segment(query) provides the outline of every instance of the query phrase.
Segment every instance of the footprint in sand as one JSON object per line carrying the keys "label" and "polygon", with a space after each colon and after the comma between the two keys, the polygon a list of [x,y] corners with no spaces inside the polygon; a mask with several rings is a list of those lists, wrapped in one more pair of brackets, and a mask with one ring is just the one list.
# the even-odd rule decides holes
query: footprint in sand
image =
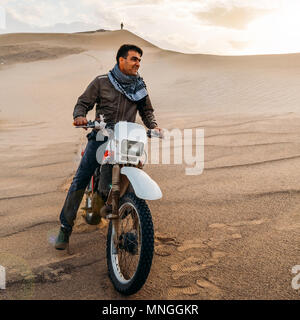
{"label": "footprint in sand", "polygon": [[201,278],[197,280],[196,283],[201,289],[203,289],[208,292],[209,295],[215,297],[221,294],[221,289],[210,281],[210,280],[205,278]]}
{"label": "footprint in sand", "polygon": [[173,265],[170,267],[173,273],[172,276],[173,279],[176,280],[182,277],[186,277],[190,278],[194,276],[197,276],[198,272],[215,265],[219,263],[219,260],[227,255],[225,252],[217,251],[213,251],[208,258],[204,256],[202,257],[191,256],[178,263]]}
{"label": "footprint in sand", "polygon": [[183,242],[183,244],[176,249],[180,252],[183,252],[190,249],[205,249],[208,247],[214,248],[218,246],[223,242],[230,240],[242,239],[242,235],[238,233],[228,234],[219,233],[213,237],[210,238],[206,240],[200,239],[187,240]]}
{"label": "footprint in sand", "polygon": [[206,246],[203,241],[203,239],[195,239],[191,240],[187,240],[182,243],[184,244],[180,246],[176,249],[180,252],[182,252],[191,249],[199,249],[206,248]]}
{"label": "footprint in sand", "polygon": [[[173,280],[177,280],[183,277],[189,277],[189,276],[199,272],[200,271],[204,269],[201,263],[196,261],[190,260],[192,261],[184,261],[184,266],[183,266],[179,269],[173,272],[172,276]],[[191,258],[193,258],[192,256]],[[190,259],[189,257],[188,259]]]}
{"label": "footprint in sand", "polygon": [[191,267],[189,266],[194,266],[192,265],[201,263],[205,260],[204,259],[193,257],[195,256],[192,256],[186,259],[185,259],[179,263],[175,264],[170,267],[172,271],[179,271]]}
{"label": "footprint in sand", "polygon": [[196,283],[191,285],[185,285],[187,286],[182,285],[176,286],[171,287],[168,291],[168,298],[173,298],[173,297],[185,295],[190,296],[197,295],[206,296],[211,298],[215,298],[219,297],[222,293],[222,290],[208,278],[200,277],[196,280]]}
{"label": "footprint in sand", "polygon": [[186,295],[191,296],[199,294],[201,292],[201,288],[200,287],[196,285],[191,285],[193,286],[173,287],[168,289],[168,298],[172,298],[177,296]]}
{"label": "footprint in sand", "polygon": [[221,233],[219,233],[211,238],[210,237],[206,243],[211,246],[215,246],[220,244],[221,242],[229,240],[234,240],[241,239],[242,235],[238,232],[238,227],[247,226],[255,226],[260,225],[267,222],[267,220],[263,219],[257,219],[252,220],[247,220],[234,222],[226,224],[222,223],[214,223],[209,225],[209,228],[214,230],[225,231]]}
{"label": "footprint in sand", "polygon": [[180,245],[180,243],[175,239],[177,238],[173,237],[157,232],[155,234],[155,254],[161,256],[168,256],[172,254],[172,247],[176,247]]}
{"label": "footprint in sand", "polygon": [[181,244],[175,239],[177,238],[173,237],[157,232],[155,234],[155,241],[161,244],[162,244],[177,246]]}
{"label": "footprint in sand", "polygon": [[[192,295],[205,294],[211,297],[219,296],[222,292],[220,288],[210,280],[201,274],[203,270],[210,268],[218,264],[220,260],[228,255],[227,253],[216,249],[219,245],[226,241],[233,241],[242,239],[242,235],[238,231],[238,227],[245,226],[253,226],[262,224],[266,222],[266,220],[261,219],[259,220],[251,220],[239,221],[227,224],[221,223],[214,223],[209,226],[210,230],[214,229],[218,231],[214,233],[211,237],[204,239],[198,238],[184,241],[180,246],[176,242],[177,251],[182,253],[186,251],[194,253],[193,255],[186,258],[180,262],[170,266],[172,273],[172,279],[181,281],[181,286],[174,286],[168,291],[169,296]],[[161,238],[158,236],[156,240],[159,244],[162,242],[174,241],[174,238]],[[158,246],[157,250],[163,249]],[[195,281],[192,285],[191,281]]]}
{"label": "footprint in sand", "polygon": [[170,256],[171,254],[171,249],[164,245],[157,245],[159,246],[155,246],[154,251],[156,255],[161,256]]}
{"label": "footprint in sand", "polygon": [[[235,222],[226,224],[220,223],[214,223],[209,225],[209,228],[214,229],[230,229],[230,228],[231,227],[248,226],[255,225],[259,225],[264,223],[268,221],[263,219],[259,219],[257,220],[248,220]],[[232,230],[234,230],[235,229],[231,229]]]}

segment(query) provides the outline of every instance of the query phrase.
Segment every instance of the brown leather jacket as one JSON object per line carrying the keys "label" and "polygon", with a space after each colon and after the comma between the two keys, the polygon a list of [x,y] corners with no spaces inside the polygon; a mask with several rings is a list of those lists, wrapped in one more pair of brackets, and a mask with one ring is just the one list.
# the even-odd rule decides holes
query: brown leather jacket
{"label": "brown leather jacket", "polygon": [[135,122],[137,112],[138,110],[143,122],[147,128],[152,129],[157,126],[157,124],[153,113],[154,111],[149,96],[138,102],[138,103],[131,101],[124,95],[115,89],[108,78],[107,74],[96,77],[96,78],[90,83],[82,95],[79,97],[74,109],[73,116],[74,118],[81,116],[85,117],[88,111],[92,110],[96,102],[96,119],[99,119],[100,114],[104,115],[104,120],[111,129],[118,121]]}

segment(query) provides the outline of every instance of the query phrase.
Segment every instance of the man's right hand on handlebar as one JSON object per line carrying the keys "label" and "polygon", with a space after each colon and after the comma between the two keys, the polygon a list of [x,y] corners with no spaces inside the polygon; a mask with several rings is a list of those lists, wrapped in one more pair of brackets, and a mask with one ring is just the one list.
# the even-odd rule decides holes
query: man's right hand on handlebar
{"label": "man's right hand on handlebar", "polygon": [[73,124],[76,126],[82,126],[87,125],[88,121],[86,117],[78,116],[80,117],[76,117],[74,120]]}

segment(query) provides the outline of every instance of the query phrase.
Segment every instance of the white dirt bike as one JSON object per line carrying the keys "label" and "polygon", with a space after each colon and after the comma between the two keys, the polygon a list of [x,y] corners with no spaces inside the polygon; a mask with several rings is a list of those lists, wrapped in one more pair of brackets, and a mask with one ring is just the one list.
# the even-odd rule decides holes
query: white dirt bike
{"label": "white dirt bike", "polygon": [[[145,284],[151,268],[154,248],[154,231],[151,213],[145,200],[156,200],[162,198],[162,193],[157,183],[146,174],[142,169],[146,161],[143,162],[143,158],[146,154],[147,137],[163,137],[156,130],[150,130],[146,131],[144,127],[136,123],[120,122],[115,125],[114,132],[110,132],[105,128],[106,124],[103,119],[99,122],[95,121],[79,127],[99,129],[98,135],[111,136],[97,155],[102,157],[101,162],[96,170],[86,191],[85,207],[87,224],[98,224],[103,217],[110,220],[108,229],[106,250],[108,274],[116,290],[125,295],[130,295],[136,293]],[[103,196],[102,186],[106,185],[109,180],[107,196]]]}

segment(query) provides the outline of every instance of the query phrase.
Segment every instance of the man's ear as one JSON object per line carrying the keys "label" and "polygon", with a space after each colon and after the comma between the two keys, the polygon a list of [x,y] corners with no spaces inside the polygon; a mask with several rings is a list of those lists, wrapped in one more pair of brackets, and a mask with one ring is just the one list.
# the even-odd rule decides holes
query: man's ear
{"label": "man's ear", "polygon": [[121,62],[122,63],[123,63],[125,59],[123,57],[119,57],[119,66]]}

